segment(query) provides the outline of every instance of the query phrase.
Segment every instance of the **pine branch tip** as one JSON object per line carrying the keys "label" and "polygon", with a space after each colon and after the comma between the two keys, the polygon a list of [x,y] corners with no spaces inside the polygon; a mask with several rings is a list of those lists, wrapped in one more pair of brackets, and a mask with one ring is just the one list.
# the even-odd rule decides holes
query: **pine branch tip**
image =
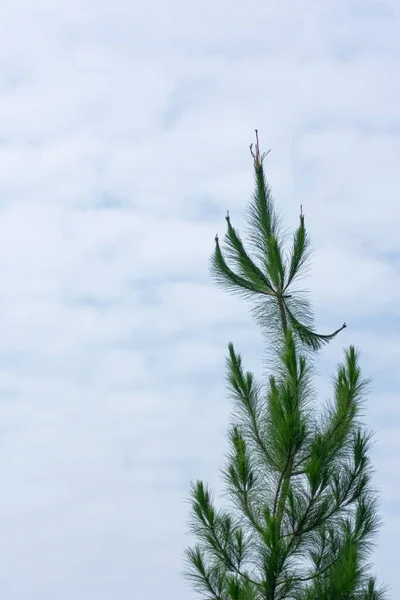
{"label": "pine branch tip", "polygon": [[250,144],[250,152],[253,158],[254,162],[255,168],[259,168],[261,166],[264,159],[271,151],[271,149],[266,152],[265,151],[262,155],[260,152],[259,142],[258,131],[259,130],[255,129],[256,137],[255,151],[253,151],[253,144]]}

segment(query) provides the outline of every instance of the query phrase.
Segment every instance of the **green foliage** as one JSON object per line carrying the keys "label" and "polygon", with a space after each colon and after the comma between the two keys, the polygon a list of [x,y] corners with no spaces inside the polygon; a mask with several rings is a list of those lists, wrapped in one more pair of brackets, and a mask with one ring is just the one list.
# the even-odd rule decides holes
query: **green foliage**
{"label": "green foliage", "polygon": [[[280,231],[280,224],[275,212],[270,189],[265,180],[263,165],[263,157],[259,154],[258,137],[255,152],[251,149],[254,160],[256,189],[249,209],[250,245],[254,255],[253,260],[245,249],[243,243],[230,221],[229,212],[226,217],[227,225],[227,232],[225,237],[227,262],[222,252],[217,235],[214,253],[211,258],[212,274],[217,284],[224,286],[229,292],[238,293],[255,301],[254,313],[261,325],[271,336],[271,341],[279,344],[281,328],[291,328],[295,337],[304,347],[316,351],[335,337],[346,325],[327,335],[317,333],[313,327],[313,313],[309,303],[302,292],[294,288],[294,284],[305,274],[310,253],[309,239],[305,227],[304,216],[301,212],[299,226],[294,235],[289,257],[285,257]],[[232,264],[236,271],[230,267],[228,261]]]}
{"label": "green foliage", "polygon": [[275,373],[264,386],[256,382],[254,375],[244,370],[241,356],[229,343],[227,362],[227,383],[234,405],[235,424],[229,428],[229,452],[223,474],[227,492],[233,503],[232,513],[216,509],[210,489],[199,480],[191,489],[191,530],[200,542],[186,550],[186,576],[200,594],[211,600],[383,600],[387,597],[385,588],[378,588],[374,579],[368,575],[368,561],[379,525],[377,514],[377,497],[372,487],[369,454],[371,435],[359,420],[368,383],[360,370],[358,353],[352,345],[346,350],[333,382],[333,397],[320,418],[312,405],[313,391],[311,378],[313,353],[338,334],[345,325],[328,335],[320,335],[313,327],[313,316],[310,306],[293,286],[307,267],[310,247],[302,213],[287,261],[285,257],[279,222],[265,177],[257,138],[256,148],[251,150],[254,161],[256,189],[250,209],[250,243],[254,258],[250,257],[227,215],[226,256],[233,266],[228,266],[217,237],[211,265],[216,281],[230,290],[256,300],[255,315],[270,335],[270,341],[276,350]]}

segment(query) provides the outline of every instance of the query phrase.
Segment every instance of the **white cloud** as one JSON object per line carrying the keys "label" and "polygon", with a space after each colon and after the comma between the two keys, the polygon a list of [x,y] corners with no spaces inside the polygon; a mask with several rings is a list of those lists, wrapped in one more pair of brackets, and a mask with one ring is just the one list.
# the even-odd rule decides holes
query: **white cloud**
{"label": "white cloud", "polygon": [[0,30],[3,51],[0,63],[0,433],[2,492],[0,499],[1,564],[0,589],[9,600],[64,598],[157,598],[166,587],[177,600],[191,594],[181,576],[189,480],[203,478],[219,488],[230,405],[224,387],[225,344],[233,340],[247,367],[261,374],[264,356],[261,336],[249,315],[249,307],[213,286],[207,270],[215,233],[224,234],[226,209],[244,237],[244,213],[254,183],[248,146],[258,126],[263,147],[272,151],[266,164],[277,205],[289,227],[297,224],[300,203],[316,249],[310,280],[318,326],[327,333],[346,321],[350,327],[322,353],[318,386],[324,399],[329,393],[329,378],[348,343],[360,345],[365,373],[375,378],[367,409],[368,422],[378,431],[373,457],[384,502],[385,525],[374,558],[379,577],[399,592],[395,562],[398,532],[397,431],[400,421],[397,394],[400,221],[398,172],[400,107],[399,60],[399,8],[396,2],[255,2],[250,8],[240,1],[149,1],[140,5],[125,1],[3,0]]}

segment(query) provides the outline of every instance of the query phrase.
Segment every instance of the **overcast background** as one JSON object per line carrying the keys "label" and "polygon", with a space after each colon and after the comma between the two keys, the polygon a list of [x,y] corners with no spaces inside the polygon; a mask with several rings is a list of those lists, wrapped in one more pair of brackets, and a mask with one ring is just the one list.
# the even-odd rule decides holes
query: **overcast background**
{"label": "overcast background", "polygon": [[0,596],[8,600],[154,600],[163,597],[179,600],[197,597],[181,576],[183,550],[192,541],[187,535],[189,481],[201,478],[221,492],[219,470],[223,465],[230,406],[224,383],[226,346],[232,340],[249,368],[263,374],[263,341],[246,303],[212,286],[207,267],[216,231],[224,235],[226,208],[239,232],[254,183],[249,146],[258,127],[263,150],[272,149],[265,165],[277,205],[289,228],[297,227],[300,203],[316,250],[309,285],[313,294],[318,330],[328,333],[347,320],[348,328],[321,354],[319,387],[322,401],[330,392],[330,378],[345,346],[353,343],[361,347],[363,368],[374,381],[367,405],[367,421],[377,431],[373,457],[377,485],[382,492],[384,525],[374,557],[374,572],[392,587],[392,599],[399,598],[398,543],[400,532],[399,396],[400,206],[400,5],[397,1],[347,0],[213,0],[1,0],[0,11]]}

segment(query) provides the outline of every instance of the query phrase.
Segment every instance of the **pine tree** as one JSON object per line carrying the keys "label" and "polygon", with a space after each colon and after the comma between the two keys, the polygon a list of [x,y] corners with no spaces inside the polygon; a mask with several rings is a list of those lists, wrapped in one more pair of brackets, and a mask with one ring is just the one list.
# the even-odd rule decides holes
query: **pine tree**
{"label": "pine tree", "polygon": [[255,189],[249,212],[249,246],[252,252],[251,257],[227,215],[226,247],[223,254],[217,236],[211,261],[212,273],[217,283],[252,300],[254,315],[267,335],[274,372],[264,386],[257,383],[253,374],[244,370],[241,356],[230,342],[227,361],[228,384],[234,404],[235,423],[229,429],[230,452],[223,474],[228,495],[232,501],[231,511],[215,508],[212,491],[201,480],[191,484],[191,530],[200,541],[186,550],[185,576],[199,593],[211,600],[381,600],[387,597],[385,588],[378,587],[374,578],[368,574],[368,560],[380,522],[377,513],[378,497],[371,483],[372,471],[369,456],[371,435],[360,419],[368,381],[362,376],[357,350],[352,346],[345,350],[343,363],[339,364],[333,384],[333,400],[318,412],[312,380],[316,352],[338,334],[346,324],[327,336],[317,333],[313,326],[313,313],[307,297],[295,286],[309,264],[310,244],[301,209],[299,228],[294,233],[290,251],[285,254],[285,239],[264,173],[263,160],[268,153],[261,155],[256,130],[256,145],[249,147],[254,161]]}

